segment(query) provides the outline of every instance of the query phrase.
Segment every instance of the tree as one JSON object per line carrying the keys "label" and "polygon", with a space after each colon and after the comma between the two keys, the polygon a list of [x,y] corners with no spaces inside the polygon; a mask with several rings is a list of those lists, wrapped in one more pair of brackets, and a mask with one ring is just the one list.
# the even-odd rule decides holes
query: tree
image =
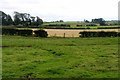
{"label": "tree", "polygon": [[0,15],[1,13],[0,18],[2,24],[0,25],[12,25],[13,23],[13,21],[10,15],[8,15],[2,11],[0,11]]}
{"label": "tree", "polygon": [[12,25],[13,23],[13,21],[10,15],[7,15],[7,25]]}
{"label": "tree", "polygon": [[14,21],[16,25],[20,24],[24,26],[29,26],[31,23],[30,14],[24,13],[14,12],[15,16],[14,14]]}
{"label": "tree", "polygon": [[94,23],[98,23],[102,26],[106,25],[106,23],[104,19],[103,18],[100,18],[96,19],[92,19],[93,24]]}
{"label": "tree", "polygon": [[65,22],[62,20],[60,20],[60,22]]}
{"label": "tree", "polygon": [[1,22],[3,23],[0,25],[7,25],[6,22],[7,24],[6,18],[7,20],[7,14],[3,13],[5,12],[0,11],[1,15],[0,16],[1,19],[0,20],[3,20]]}
{"label": "tree", "polygon": [[88,20],[84,20],[84,22],[89,23],[89,21]]}
{"label": "tree", "polygon": [[15,16],[14,14],[14,25],[18,25],[21,24],[20,16],[18,12],[14,12]]}
{"label": "tree", "polygon": [[15,25],[28,26],[38,26],[42,24],[43,24],[43,20],[38,17],[39,16],[35,17],[34,17],[27,13],[20,13],[15,11],[14,14],[13,19],[14,17],[14,22],[12,19],[10,15],[8,13],[8,15],[2,11],[0,11],[0,25],[13,25],[11,24]]}
{"label": "tree", "polygon": [[38,26],[42,24],[43,24],[43,20],[41,19],[37,16],[36,18],[37,18],[36,22],[36,26]]}
{"label": "tree", "polygon": [[30,19],[30,24],[32,27],[35,23],[35,17],[31,16]]}
{"label": "tree", "polygon": [[23,26],[38,26],[42,24],[43,24],[42,18],[41,20],[38,16],[36,17],[34,17],[27,13],[24,13],[14,12],[15,16],[14,14],[14,23],[15,25],[19,25],[19,24]]}

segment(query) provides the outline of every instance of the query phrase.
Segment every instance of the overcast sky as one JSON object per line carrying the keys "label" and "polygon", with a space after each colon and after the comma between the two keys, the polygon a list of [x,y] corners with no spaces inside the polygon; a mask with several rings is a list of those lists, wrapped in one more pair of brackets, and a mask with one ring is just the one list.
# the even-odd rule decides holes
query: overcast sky
{"label": "overcast sky", "polygon": [[71,21],[83,21],[85,19],[90,20],[94,18],[104,18],[106,20],[117,20],[118,18],[118,1],[120,0],[0,0],[0,10],[4,12],[13,16],[14,11],[25,13],[28,13],[32,15],[33,16],[38,16],[45,21],[54,21],[58,20]]}

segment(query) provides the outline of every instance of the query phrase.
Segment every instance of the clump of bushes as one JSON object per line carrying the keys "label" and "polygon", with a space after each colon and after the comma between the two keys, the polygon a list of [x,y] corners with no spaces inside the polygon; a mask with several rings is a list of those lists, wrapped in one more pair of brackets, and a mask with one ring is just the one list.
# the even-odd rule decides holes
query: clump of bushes
{"label": "clump of bushes", "polygon": [[2,35],[15,35],[16,33],[16,29],[8,28],[1,28],[2,30]]}
{"label": "clump of bushes", "polygon": [[84,26],[79,24],[78,24],[75,26],[79,27],[80,26]]}
{"label": "clump of bushes", "polygon": [[103,31],[99,32],[95,32],[86,31],[78,33],[80,34],[80,37],[115,37],[120,36],[120,33],[116,32],[105,32]]}
{"label": "clump of bushes", "polygon": [[92,24],[94,23],[90,24],[78,24],[76,25],[77,27],[82,26],[97,26],[97,24]]}
{"label": "clump of bushes", "polygon": [[48,35],[46,31],[44,30],[37,30],[35,31],[34,32],[36,37],[47,37]]}
{"label": "clump of bushes", "polygon": [[16,34],[22,36],[32,36],[32,30],[16,30]]}
{"label": "clump of bushes", "polygon": [[54,28],[52,27],[59,28],[70,27],[70,25],[66,24],[48,24],[50,25],[46,25],[44,26],[48,28],[51,27]]}
{"label": "clump of bushes", "polygon": [[96,29],[119,29],[120,27],[99,27]]}
{"label": "clump of bushes", "polygon": [[59,26],[70,27],[70,25],[64,24],[50,24],[47,26]]}
{"label": "clump of bushes", "polygon": [[[33,30],[22,30],[10,28],[2,28],[2,35],[14,35],[27,36],[33,36]],[[46,31],[42,30],[37,30],[35,31],[34,32],[36,37],[47,37],[48,35]]]}
{"label": "clump of bushes", "polygon": [[88,24],[85,26],[97,26],[97,24]]}
{"label": "clump of bushes", "polygon": [[27,36],[31,36],[32,34],[32,30],[21,30],[10,28],[2,28],[2,35],[14,35]]}

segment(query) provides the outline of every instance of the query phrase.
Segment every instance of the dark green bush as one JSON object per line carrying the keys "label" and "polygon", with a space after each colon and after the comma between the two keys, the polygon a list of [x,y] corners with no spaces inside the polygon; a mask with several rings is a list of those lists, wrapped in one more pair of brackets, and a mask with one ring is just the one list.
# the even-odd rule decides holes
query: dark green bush
{"label": "dark green bush", "polygon": [[120,27],[97,27],[97,29],[119,29]]}
{"label": "dark green bush", "polygon": [[90,27],[85,28],[88,29],[90,29]]}
{"label": "dark green bush", "polygon": [[36,37],[47,37],[48,35],[46,31],[44,30],[37,30],[35,31],[34,32]]}
{"label": "dark green bush", "polygon": [[85,26],[97,26],[97,24],[88,24]]}
{"label": "dark green bush", "polygon": [[2,35],[15,35],[16,33],[16,29],[8,28],[2,28]]}
{"label": "dark green bush", "polygon": [[2,28],[0,28],[0,35],[2,35]]}
{"label": "dark green bush", "polygon": [[118,37],[120,37],[120,31],[118,34]]}
{"label": "dark green bush", "polygon": [[[27,36],[32,36],[33,31],[31,30],[22,30],[9,28],[2,28],[2,35],[14,35]],[[37,30],[35,31],[34,32],[36,37],[47,37],[48,35],[46,31],[42,30]]]}
{"label": "dark green bush", "polygon": [[115,37],[120,36],[120,34],[117,32],[105,32],[103,31],[99,32],[95,32],[86,31],[78,33],[80,34],[80,37]]}
{"label": "dark green bush", "polygon": [[32,30],[21,30],[9,28],[2,28],[2,35],[14,35],[27,36],[31,36],[32,34]]}
{"label": "dark green bush", "polygon": [[82,25],[77,24],[76,26],[79,27],[80,26],[84,26]]}
{"label": "dark green bush", "polygon": [[16,30],[16,34],[22,36],[32,36],[32,30]]}
{"label": "dark green bush", "polygon": [[58,27],[70,27],[70,25],[66,24],[50,24],[47,26]]}

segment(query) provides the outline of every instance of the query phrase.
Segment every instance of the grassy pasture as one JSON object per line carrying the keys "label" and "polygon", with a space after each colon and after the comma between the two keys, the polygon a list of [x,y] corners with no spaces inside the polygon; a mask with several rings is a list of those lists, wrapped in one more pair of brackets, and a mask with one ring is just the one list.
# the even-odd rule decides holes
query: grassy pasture
{"label": "grassy pasture", "polygon": [[97,26],[75,26],[78,25],[84,25],[90,24],[92,23],[80,22],[75,21],[77,22],[45,22],[44,21],[43,26],[45,25],[54,24],[65,24],[70,25],[70,28],[84,28],[97,29],[98,27],[102,27],[100,28],[105,27],[118,27],[118,25],[112,26],[100,26],[98,23]]}
{"label": "grassy pasture", "polygon": [[3,70],[2,74],[3,78],[51,78],[73,78],[71,77],[78,78],[117,78],[118,76],[118,38],[111,38],[107,37],[103,38],[57,38],[43,38],[31,37],[11,36],[3,36],[2,43],[2,66]]}
{"label": "grassy pasture", "polygon": [[[19,29],[23,28],[24,29],[39,29],[39,28],[43,29],[41,28],[45,29],[43,28],[50,24],[61,24],[70,25],[70,27],[67,27],[68,29],[71,28],[76,28],[74,29],[83,28],[93,29],[102,28],[109,28],[113,27],[114,28],[118,28],[118,25],[113,25],[115,26],[111,25],[113,26],[100,26],[99,24],[95,24],[98,26],[83,26],[89,24],[90,24],[92,23],[78,22],[45,22],[40,26],[38,27],[34,26],[32,27],[28,26],[30,27],[24,26],[19,27],[21,26],[3,26],[3,28],[14,28],[18,27]],[[58,28],[66,28],[65,26],[58,26],[60,27],[56,26],[49,26],[46,28],[55,28],[53,27]],[[82,26],[76,26],[78,25],[84,25]]]}

